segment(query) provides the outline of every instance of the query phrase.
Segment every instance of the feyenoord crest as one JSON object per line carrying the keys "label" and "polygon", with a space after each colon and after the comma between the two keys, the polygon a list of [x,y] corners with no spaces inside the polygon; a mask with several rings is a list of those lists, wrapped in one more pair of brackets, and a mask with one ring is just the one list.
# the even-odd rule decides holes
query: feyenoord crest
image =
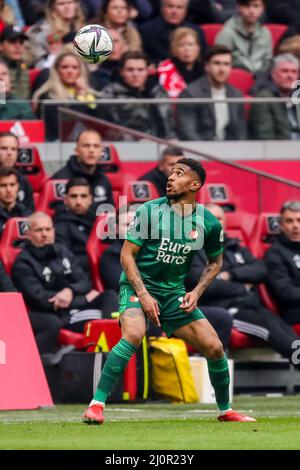
{"label": "feyenoord crest", "polygon": [[197,230],[193,229],[190,233],[189,236],[191,240],[196,240],[198,238],[199,234]]}
{"label": "feyenoord crest", "polygon": [[129,302],[138,302],[139,300],[137,296],[131,295],[129,300],[131,301]]}

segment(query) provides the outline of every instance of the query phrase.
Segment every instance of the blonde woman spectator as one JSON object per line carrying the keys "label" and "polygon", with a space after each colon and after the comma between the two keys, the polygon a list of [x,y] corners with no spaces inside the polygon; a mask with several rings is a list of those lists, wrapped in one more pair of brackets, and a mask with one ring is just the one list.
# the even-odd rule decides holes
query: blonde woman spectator
{"label": "blonde woman spectator", "polygon": [[108,29],[110,30],[117,29],[122,35],[125,41],[128,50],[142,50],[142,41],[140,35],[138,31],[130,20],[131,3],[127,0],[104,0],[102,7],[100,16],[97,21]]}
{"label": "blonde woman spectator", "polygon": [[50,70],[49,79],[34,93],[33,98],[34,109],[39,117],[42,113],[46,123],[46,134],[48,139],[52,140],[56,139],[58,135],[57,112],[57,105],[46,104],[42,107],[40,101],[49,99],[65,101],[66,100],[72,100],[73,105],[77,105],[76,110],[80,104],[79,109],[83,112],[90,113],[94,113],[97,107],[95,103],[97,92],[90,88],[89,83],[88,71],[85,65],[76,54],[67,50],[57,56],[53,66]]}
{"label": "blonde woman spectator", "polygon": [[27,32],[29,38],[29,46],[32,56],[32,61],[35,65],[40,59],[47,58],[50,52],[49,45],[55,42],[63,42],[65,43],[72,42],[75,32],[84,25],[84,17],[78,0],[49,0],[45,18],[39,21],[29,28]]}
{"label": "blonde woman spectator", "polygon": [[170,49],[171,57],[160,63],[157,69],[160,84],[167,92],[170,97],[176,97],[188,86],[186,85],[201,77],[204,73],[204,67],[201,58],[201,47],[199,41],[199,37],[196,31],[190,28],[184,27],[176,28],[170,37]]}

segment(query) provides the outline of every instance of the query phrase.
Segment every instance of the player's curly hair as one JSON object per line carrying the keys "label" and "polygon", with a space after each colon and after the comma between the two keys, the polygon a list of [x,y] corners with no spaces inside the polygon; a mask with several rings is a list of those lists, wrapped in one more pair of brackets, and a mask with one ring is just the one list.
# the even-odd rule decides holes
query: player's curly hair
{"label": "player's curly hair", "polygon": [[200,162],[191,158],[184,157],[184,158],[179,159],[176,163],[176,165],[181,163],[191,168],[198,176],[200,180],[202,186],[204,185],[206,178],[206,172],[204,168]]}

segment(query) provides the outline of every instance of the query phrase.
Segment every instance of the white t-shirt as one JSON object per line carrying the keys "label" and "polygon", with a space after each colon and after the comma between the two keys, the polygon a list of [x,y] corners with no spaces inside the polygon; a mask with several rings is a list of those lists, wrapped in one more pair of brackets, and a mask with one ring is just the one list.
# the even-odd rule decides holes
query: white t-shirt
{"label": "white t-shirt", "polygon": [[[229,111],[228,104],[224,102],[214,102],[215,113],[216,125],[215,131],[215,135],[217,140],[225,140],[225,129],[229,122]],[[211,87],[211,94],[212,98],[217,100],[226,99],[226,87],[221,88],[217,88]]]}

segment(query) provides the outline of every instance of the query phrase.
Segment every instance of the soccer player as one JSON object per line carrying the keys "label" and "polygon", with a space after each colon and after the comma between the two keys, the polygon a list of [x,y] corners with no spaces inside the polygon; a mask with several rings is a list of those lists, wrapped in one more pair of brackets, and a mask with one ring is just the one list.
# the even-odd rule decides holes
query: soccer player
{"label": "soccer player", "polygon": [[[122,373],[131,357],[137,350],[145,334],[148,320],[163,328],[168,336],[173,335],[186,341],[205,356],[207,360],[210,379],[215,391],[220,421],[255,421],[255,419],[240,414],[230,409],[229,394],[229,375],[227,359],[220,341],[215,331],[197,306],[198,301],[204,291],[220,271],[222,263],[223,239],[222,227],[216,218],[206,209],[195,201],[198,192],[205,181],[205,170],[199,162],[189,158],[181,158],[174,166],[167,183],[167,196],[143,204],[137,212],[135,218],[130,225],[121,253],[121,263],[124,270],[120,279],[119,307],[122,337],[118,344],[109,353],[94,397],[83,416],[86,423],[101,424],[105,421],[103,412],[106,401],[117,379]],[[189,269],[193,255],[200,247],[204,247],[208,261],[196,287],[190,292],[185,293],[184,280]]]}

